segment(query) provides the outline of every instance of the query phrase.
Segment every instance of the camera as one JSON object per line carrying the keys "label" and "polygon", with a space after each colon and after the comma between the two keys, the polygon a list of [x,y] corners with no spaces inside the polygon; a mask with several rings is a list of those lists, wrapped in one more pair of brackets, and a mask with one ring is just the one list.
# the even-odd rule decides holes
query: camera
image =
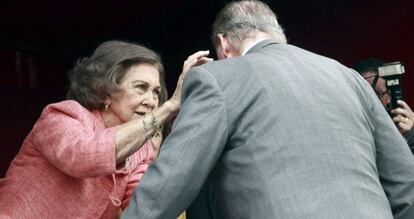
{"label": "camera", "polygon": [[404,72],[405,72],[404,65],[400,62],[392,62],[390,63],[386,63],[379,67],[378,68],[378,72],[380,77],[381,77],[386,81],[387,89],[389,90],[391,98],[390,107],[391,110],[400,106],[397,104],[397,100],[403,100],[402,81],[401,77]]}

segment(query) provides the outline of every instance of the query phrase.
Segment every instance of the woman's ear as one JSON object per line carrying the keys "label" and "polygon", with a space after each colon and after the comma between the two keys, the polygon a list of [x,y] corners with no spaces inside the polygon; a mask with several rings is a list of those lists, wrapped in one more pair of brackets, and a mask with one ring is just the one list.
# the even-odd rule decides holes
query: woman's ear
{"label": "woman's ear", "polygon": [[104,101],[104,109],[107,110],[111,103],[111,99],[108,97],[106,97]]}

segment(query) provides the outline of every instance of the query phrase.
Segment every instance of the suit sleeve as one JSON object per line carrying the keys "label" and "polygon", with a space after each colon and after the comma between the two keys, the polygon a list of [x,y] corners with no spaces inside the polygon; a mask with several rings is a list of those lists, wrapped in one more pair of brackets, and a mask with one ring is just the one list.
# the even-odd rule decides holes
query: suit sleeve
{"label": "suit sleeve", "polygon": [[58,169],[70,176],[77,178],[83,178],[100,176],[114,173],[116,168],[115,159],[115,128],[105,129],[101,131],[94,130],[90,116],[86,116],[84,112],[80,113],[79,107],[73,104],[67,104],[70,106],[50,106],[46,108],[31,132],[31,141],[45,158]]}
{"label": "suit sleeve", "polygon": [[410,148],[412,153],[414,154],[414,128],[411,129],[411,130],[406,133],[405,137]]}
{"label": "suit sleeve", "polygon": [[[405,140],[398,131],[395,125],[380,103],[376,99],[375,102],[373,100],[373,118],[375,129],[374,137],[377,153],[377,166],[381,183],[389,201],[393,213],[395,218],[414,218],[414,158],[411,153],[410,149]],[[376,98],[375,94],[371,95]]]}
{"label": "suit sleeve", "polygon": [[125,213],[123,218],[158,218],[162,219],[175,218],[186,209],[198,193],[209,173],[221,154],[226,143],[228,132],[228,124],[225,103],[222,97],[221,91],[214,77],[208,72],[201,67],[191,69],[184,82],[183,99],[182,107],[171,133],[166,139],[162,147],[158,159],[150,167],[144,176],[139,187],[135,190],[130,204]]}

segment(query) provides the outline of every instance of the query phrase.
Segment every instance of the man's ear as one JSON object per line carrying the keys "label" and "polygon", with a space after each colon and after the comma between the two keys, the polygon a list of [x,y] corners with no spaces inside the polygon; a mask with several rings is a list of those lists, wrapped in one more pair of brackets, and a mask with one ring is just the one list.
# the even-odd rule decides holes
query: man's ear
{"label": "man's ear", "polygon": [[237,54],[235,54],[236,51],[234,47],[228,39],[228,38],[223,35],[223,34],[220,33],[216,36],[218,40],[217,51],[218,60],[219,59],[223,59],[233,57]]}

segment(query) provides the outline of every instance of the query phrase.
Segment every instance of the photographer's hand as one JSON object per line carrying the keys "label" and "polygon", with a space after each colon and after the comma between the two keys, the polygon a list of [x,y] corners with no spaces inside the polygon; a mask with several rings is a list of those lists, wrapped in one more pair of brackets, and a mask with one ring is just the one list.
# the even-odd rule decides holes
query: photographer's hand
{"label": "photographer's hand", "polygon": [[410,107],[409,107],[407,103],[401,100],[396,101],[401,107],[396,108],[391,111],[394,115],[393,120],[395,122],[401,133],[405,133],[409,131],[413,128],[414,122],[414,114]]}

